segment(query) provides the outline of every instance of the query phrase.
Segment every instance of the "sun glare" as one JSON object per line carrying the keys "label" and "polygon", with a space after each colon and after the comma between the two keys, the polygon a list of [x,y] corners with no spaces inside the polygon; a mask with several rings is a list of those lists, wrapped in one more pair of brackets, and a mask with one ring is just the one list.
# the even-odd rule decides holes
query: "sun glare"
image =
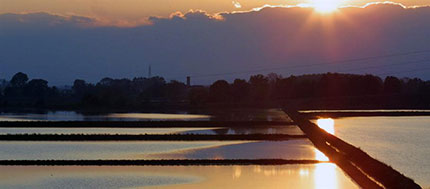
{"label": "sun glare", "polygon": [[316,11],[320,13],[331,13],[337,10],[339,7],[341,3],[341,0],[313,0],[312,3],[312,5],[315,10]]}

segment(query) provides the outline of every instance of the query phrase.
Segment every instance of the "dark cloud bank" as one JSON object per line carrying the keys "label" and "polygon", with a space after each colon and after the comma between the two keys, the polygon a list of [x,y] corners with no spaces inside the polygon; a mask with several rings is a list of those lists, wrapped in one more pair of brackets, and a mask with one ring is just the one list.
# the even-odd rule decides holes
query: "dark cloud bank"
{"label": "dark cloud bank", "polygon": [[[326,65],[303,67],[298,66],[285,69],[266,70],[280,73],[284,75],[333,71],[382,74],[390,74],[402,76],[415,76],[430,80],[430,60],[430,53],[357,62],[340,63],[329,61],[379,55],[420,50],[430,50],[430,8],[426,7],[405,9],[397,5],[372,5],[365,8],[345,8],[331,16],[327,15],[322,17],[308,8],[265,8],[260,11],[221,14],[222,19],[209,16],[202,12],[192,12],[167,18],[150,18],[152,24],[130,28],[94,26],[95,20],[83,17],[63,17],[44,13],[28,14],[0,14],[0,78],[9,78],[18,71],[26,72],[32,77],[46,78],[53,84],[69,84],[77,77],[94,82],[106,76],[113,77],[123,77],[146,76],[148,64],[152,65],[154,74],[165,76],[168,79],[183,79],[188,75],[234,72],[310,64],[328,61]],[[193,79],[195,83],[204,84],[219,78],[247,77],[246,73],[215,77],[205,77]]]}

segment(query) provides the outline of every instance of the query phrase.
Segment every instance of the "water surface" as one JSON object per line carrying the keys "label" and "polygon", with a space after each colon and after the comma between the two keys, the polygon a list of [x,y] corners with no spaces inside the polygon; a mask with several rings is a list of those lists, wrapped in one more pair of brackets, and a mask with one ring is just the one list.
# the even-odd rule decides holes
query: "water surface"
{"label": "water surface", "polygon": [[321,163],[323,164],[305,165],[259,166],[139,166],[135,167],[113,166],[90,166],[86,167],[72,166],[44,166],[40,167],[32,166],[0,166],[0,188],[63,188],[141,188],[145,187],[156,188],[189,188],[193,189],[208,188],[223,188],[227,189],[246,188],[265,188],[269,189],[284,188],[311,188],[320,189],[324,188],[337,189],[343,189],[358,188],[342,171],[333,164],[329,163]]}
{"label": "water surface", "polygon": [[168,120],[187,121],[191,120],[198,121],[204,121],[208,120],[212,116],[206,115],[195,114],[181,113],[174,114],[158,113],[114,113],[94,115],[88,115],[82,114],[72,111],[50,111],[45,113],[0,113],[0,121],[159,121]]}
{"label": "water surface", "polygon": [[335,119],[334,132],[336,136],[362,149],[373,157],[386,163],[407,176],[413,179],[424,188],[430,188],[430,150],[429,146],[430,142],[430,116],[413,116],[409,117],[352,117]]}
{"label": "water surface", "polygon": [[0,159],[5,160],[46,160],[50,159],[63,160],[96,159],[251,159],[272,158],[295,159],[315,159],[315,147],[306,139],[298,139],[289,141],[271,142],[235,141],[228,142],[224,141],[194,142],[154,142],[126,141],[120,142],[116,141],[102,142],[91,142],[87,141],[79,142],[38,142],[32,141],[26,142],[16,141],[0,142]]}
{"label": "water surface", "polygon": [[3,134],[132,134],[130,135],[137,134],[135,135],[142,134],[209,134],[213,135],[217,134],[221,135],[228,134],[282,134],[301,135],[305,134],[296,126],[285,126],[281,127],[243,128],[81,128],[77,127],[75,128],[0,128],[0,135]]}
{"label": "water surface", "polygon": [[227,110],[223,109],[224,110],[215,110],[207,112],[197,112],[193,113],[187,112],[161,113],[121,113],[87,114],[71,111],[49,111],[41,113],[4,113],[0,112],[0,121],[161,121],[165,120],[184,121],[205,121],[209,120],[224,121],[292,121],[281,109],[231,109]]}

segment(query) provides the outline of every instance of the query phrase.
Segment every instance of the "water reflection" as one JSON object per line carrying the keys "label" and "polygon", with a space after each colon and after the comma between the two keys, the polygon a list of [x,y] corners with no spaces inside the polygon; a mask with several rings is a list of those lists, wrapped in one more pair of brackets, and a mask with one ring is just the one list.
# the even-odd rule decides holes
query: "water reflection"
{"label": "water reflection", "polygon": [[175,114],[155,113],[117,113],[113,114],[110,114],[105,117],[111,118],[115,118],[124,119],[122,118],[130,119],[159,120],[189,120],[194,119],[192,120],[199,119],[206,120],[210,118],[211,116],[206,115],[202,115],[182,114]]}
{"label": "water reflection", "polygon": [[[336,165],[332,163],[320,163],[322,164],[317,164],[314,173],[314,177],[315,189],[334,189],[338,188],[337,182],[338,183],[336,172]],[[322,129],[329,133],[334,135],[335,134],[334,125],[334,120],[330,118],[325,118],[323,119],[318,119],[317,121],[317,125]],[[322,161],[328,161],[329,159],[326,155],[317,149],[315,149],[315,159]]]}
{"label": "water reflection", "polygon": [[156,121],[169,120],[186,121],[195,120],[202,121],[206,121],[212,117],[208,115],[195,114],[181,113],[174,114],[160,113],[122,113],[100,114],[92,114],[88,115],[75,112],[71,111],[54,111],[56,112],[38,113],[0,113],[0,121],[150,121],[148,120]]}
{"label": "water reflection", "polygon": [[25,112],[18,113],[14,112],[10,113],[0,111],[0,121],[38,121],[36,120],[45,121],[143,121],[154,120],[158,121],[165,120],[190,121],[190,120],[199,121],[210,121],[208,120],[217,121],[291,121],[281,109],[267,109],[263,110],[245,109],[234,109],[229,111],[223,110],[218,110],[190,112],[184,112],[170,111],[162,113],[97,113],[87,114],[71,111]]}
{"label": "water reflection", "polygon": [[[321,118],[323,119],[319,119],[316,121],[318,126],[322,129],[331,134],[334,134],[334,120],[330,118]],[[329,158],[323,153],[317,149],[315,149],[315,158],[316,160],[325,161],[329,161]]]}
{"label": "water reflection", "polygon": [[234,169],[233,174],[233,179],[241,178],[240,177],[242,173],[242,170],[240,166],[234,166],[233,169]]}
{"label": "water reflection", "polygon": [[180,134],[184,132],[191,134],[198,133],[203,130],[207,130],[210,131],[215,128],[81,128],[77,127],[75,128],[0,128],[0,134],[128,134],[132,135],[145,134]]}
{"label": "water reflection", "polygon": [[317,121],[317,125],[322,129],[329,133],[334,135],[335,134],[334,125],[334,120],[330,118],[321,118],[323,119],[318,119]]}
{"label": "water reflection", "polygon": [[314,177],[315,189],[334,189],[338,188],[338,182],[336,172],[336,165],[335,165],[331,163],[320,163],[322,164],[317,164],[314,173]]}
{"label": "water reflection", "polygon": [[17,160],[30,159],[57,159],[73,160],[82,159],[267,159],[313,159],[315,156],[314,147],[310,141],[303,139],[298,140],[280,141],[262,141],[258,142],[250,141],[210,141],[180,142],[172,141],[168,142],[132,141],[125,141],[121,142],[115,141],[109,141],[97,142],[93,141],[67,142],[68,141],[60,142],[22,142],[16,141],[4,142],[0,142],[0,159],[13,159]]}
{"label": "water reflection", "polygon": [[424,188],[430,189],[430,150],[429,146],[430,142],[430,116],[413,116],[391,117],[381,117],[350,117],[335,119],[336,123],[336,135],[340,138],[351,144],[361,148],[372,156],[392,166],[397,170],[413,179]]}
{"label": "water reflection", "polygon": [[195,129],[190,131],[179,132],[179,134],[215,134],[219,135],[238,134],[282,134],[299,135],[303,135],[304,133],[296,126],[285,126],[281,127],[272,127],[250,128],[225,128],[203,129],[199,130]]}
{"label": "water reflection", "polygon": [[251,159],[265,159],[269,158],[278,159],[315,159],[315,148],[309,140],[301,139],[300,140],[278,141],[258,141],[260,142],[244,141],[242,143],[222,145],[209,147],[195,148],[186,150],[174,151],[172,152],[149,155],[150,158],[167,159],[244,159],[242,158]]}
{"label": "water reflection", "polygon": [[323,153],[317,149],[316,148],[314,149],[315,153],[315,159],[321,161],[329,161],[329,158]]}
{"label": "water reflection", "polygon": [[88,186],[107,188],[135,188],[148,187],[150,188],[179,189],[221,188],[225,189],[242,188],[247,188],[251,189],[256,188],[310,188],[358,188],[355,184],[342,173],[342,171],[332,164],[324,163],[325,164],[305,165],[259,166],[141,166],[125,166],[90,166],[86,167],[72,166],[55,166],[47,167],[25,166],[15,166],[12,170],[10,166],[0,166],[0,188],[60,188],[66,185],[75,188],[88,188]]}

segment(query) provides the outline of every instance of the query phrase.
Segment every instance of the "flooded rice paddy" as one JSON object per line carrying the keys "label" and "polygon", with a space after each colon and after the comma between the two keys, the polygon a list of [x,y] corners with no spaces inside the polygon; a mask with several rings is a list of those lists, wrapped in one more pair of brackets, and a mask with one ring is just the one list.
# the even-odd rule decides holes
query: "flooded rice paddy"
{"label": "flooded rice paddy", "polygon": [[234,188],[248,188],[252,189],[263,188],[271,189],[286,188],[311,188],[320,189],[324,188],[337,189],[341,189],[358,188],[349,178],[344,175],[342,171],[333,164],[329,163],[322,163],[311,165],[293,165],[271,166],[147,166],[126,167],[122,166],[90,166],[86,167],[74,166],[44,166],[40,167],[34,166],[29,166],[25,167],[21,166],[0,166],[0,188],[113,188],[163,188],[167,189],[174,188],[197,188],[223,188],[227,189]]}
{"label": "flooded rice paddy", "polygon": [[[241,165],[221,166],[95,166],[0,166],[0,188],[174,188],[346,188],[357,188],[357,185],[334,164],[330,163],[318,163],[314,164],[297,164],[274,166]],[[78,141],[74,142],[64,141],[37,142],[33,141],[0,141],[0,160],[108,160],[191,159],[275,159],[298,160],[314,160],[327,161],[327,157],[316,149],[308,139],[293,139],[285,141],[203,141],[184,142],[178,141],[159,141],[155,142],[145,141]],[[0,128],[0,134],[153,134],[212,134],[217,135],[240,134],[283,134],[300,135],[304,133],[296,126],[246,128],[141,128]],[[116,114],[89,116],[67,112],[46,114],[0,114],[0,121],[118,121],[167,120],[211,120],[211,116],[202,115],[138,114]],[[258,120],[289,120],[282,117],[284,113],[270,110],[270,116],[265,117],[260,114]],[[238,114],[242,121],[249,119],[246,115]]]}
{"label": "flooded rice paddy", "polygon": [[430,116],[405,116],[401,117],[350,117],[333,119],[334,125],[327,124],[323,125],[324,129],[329,132],[333,133],[338,137],[355,146],[360,148],[373,157],[389,165],[409,177],[413,179],[424,188],[430,188],[430,149],[428,146],[430,143]]}

